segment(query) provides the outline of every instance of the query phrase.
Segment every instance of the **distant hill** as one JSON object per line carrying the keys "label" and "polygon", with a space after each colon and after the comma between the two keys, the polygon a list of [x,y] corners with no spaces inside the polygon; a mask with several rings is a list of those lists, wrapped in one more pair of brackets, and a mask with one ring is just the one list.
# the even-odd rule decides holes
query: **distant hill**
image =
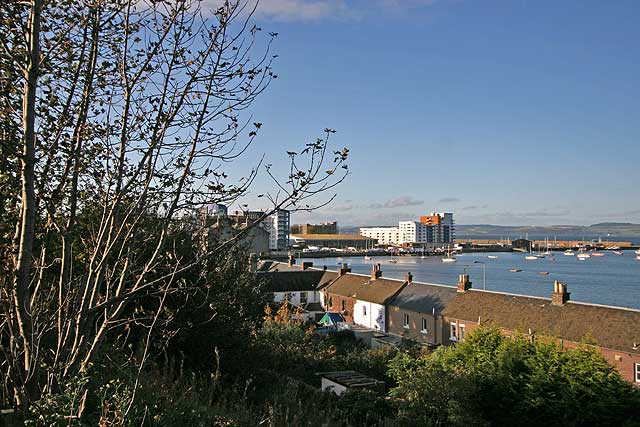
{"label": "distant hill", "polygon": [[620,238],[640,237],[640,224],[626,223],[615,223],[610,222],[594,224],[589,226],[563,225],[543,226],[499,226],[482,224],[480,225],[456,225],[456,236],[502,236],[514,238],[527,236],[527,234],[532,237],[539,238],[543,236],[562,238],[583,239],[592,239],[599,238],[613,240]]}

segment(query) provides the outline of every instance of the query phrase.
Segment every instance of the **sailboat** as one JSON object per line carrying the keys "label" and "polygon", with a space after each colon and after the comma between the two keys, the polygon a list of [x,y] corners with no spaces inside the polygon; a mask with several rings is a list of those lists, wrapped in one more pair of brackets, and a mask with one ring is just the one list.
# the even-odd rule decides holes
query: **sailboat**
{"label": "sailboat", "polygon": [[366,244],[365,251],[364,261],[365,260],[371,260],[371,257],[367,254],[369,253],[368,240],[364,243]]}
{"label": "sailboat", "polygon": [[530,242],[530,246],[529,255],[525,256],[525,259],[528,260],[534,260],[538,259],[538,256],[534,255],[533,256],[532,249],[532,245]]}
{"label": "sailboat", "polygon": [[442,257],[442,262],[449,263],[454,262],[458,261],[457,260],[451,253],[450,247],[448,247],[447,257],[443,258]]}
{"label": "sailboat", "polygon": [[591,256],[591,255],[585,252],[583,248],[581,248],[578,255],[576,257],[580,260],[585,260],[592,257]]}

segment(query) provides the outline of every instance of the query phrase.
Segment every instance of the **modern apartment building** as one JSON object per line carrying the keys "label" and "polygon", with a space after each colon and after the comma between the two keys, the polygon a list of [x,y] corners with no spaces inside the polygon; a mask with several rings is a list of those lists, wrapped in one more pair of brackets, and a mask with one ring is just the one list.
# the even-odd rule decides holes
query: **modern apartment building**
{"label": "modern apartment building", "polygon": [[271,215],[271,216],[264,220],[265,229],[269,230],[270,239],[269,246],[271,250],[283,251],[289,249],[290,245],[290,212],[286,210],[278,210]]}
{"label": "modern apartment building", "polygon": [[359,228],[360,235],[373,239],[377,239],[378,245],[389,245],[400,244],[400,231],[398,227],[371,227],[367,228]]}
{"label": "modern apartment building", "polygon": [[398,227],[376,227],[360,228],[360,234],[367,237],[378,239],[378,244],[389,245],[408,245],[417,244],[434,245],[453,244],[455,235],[455,227],[452,213],[433,213],[428,216],[422,216],[419,221],[400,221]]}

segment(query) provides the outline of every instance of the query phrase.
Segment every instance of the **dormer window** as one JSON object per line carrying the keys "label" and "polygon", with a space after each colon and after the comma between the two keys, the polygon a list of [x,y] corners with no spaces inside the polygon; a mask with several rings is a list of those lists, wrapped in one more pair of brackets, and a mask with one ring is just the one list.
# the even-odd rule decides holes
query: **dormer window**
{"label": "dormer window", "polygon": [[405,313],[404,315],[404,319],[403,328],[408,329],[409,329],[409,315]]}

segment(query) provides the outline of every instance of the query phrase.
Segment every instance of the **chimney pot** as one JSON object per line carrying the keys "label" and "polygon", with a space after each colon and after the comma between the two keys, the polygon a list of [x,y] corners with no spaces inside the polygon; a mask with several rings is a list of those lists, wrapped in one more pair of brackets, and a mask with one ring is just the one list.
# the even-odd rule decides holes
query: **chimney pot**
{"label": "chimney pot", "polygon": [[469,279],[469,275],[465,274],[460,274],[457,286],[457,292],[463,293],[470,289],[471,289],[472,282]]}
{"label": "chimney pot", "polygon": [[570,299],[570,293],[569,293],[566,285],[556,280],[554,283],[554,291],[552,294],[551,304],[553,305],[562,306],[567,303]]}
{"label": "chimney pot", "polygon": [[349,269],[346,263],[342,263],[342,264],[339,270],[339,276],[342,276],[350,272],[352,272],[351,271],[350,267]]}
{"label": "chimney pot", "polygon": [[374,265],[371,272],[371,280],[375,280],[381,277],[382,277],[382,273],[381,266],[378,262],[377,264],[374,264]]}

